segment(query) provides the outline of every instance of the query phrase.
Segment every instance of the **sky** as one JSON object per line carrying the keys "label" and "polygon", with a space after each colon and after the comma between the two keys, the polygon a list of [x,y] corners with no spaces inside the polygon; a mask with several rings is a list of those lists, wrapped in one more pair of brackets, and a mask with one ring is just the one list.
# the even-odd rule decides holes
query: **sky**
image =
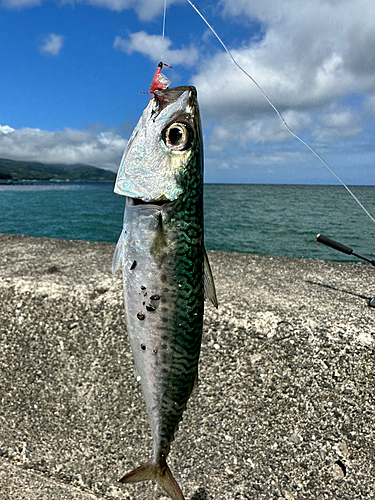
{"label": "sky", "polygon": [[[158,63],[161,59],[174,68],[162,70],[174,86],[190,84],[197,88],[204,134],[205,182],[336,184],[336,178],[306,148],[290,135],[254,83],[237,68],[207,26],[186,0],[168,0],[164,44],[162,38],[164,0],[0,0],[0,158],[60,163],[83,163],[116,171],[128,139],[149,99],[139,92],[148,91]],[[375,10],[371,0],[197,0],[195,4],[225,43],[235,58],[256,81],[279,110],[291,129],[312,146],[347,184],[375,184]]]}

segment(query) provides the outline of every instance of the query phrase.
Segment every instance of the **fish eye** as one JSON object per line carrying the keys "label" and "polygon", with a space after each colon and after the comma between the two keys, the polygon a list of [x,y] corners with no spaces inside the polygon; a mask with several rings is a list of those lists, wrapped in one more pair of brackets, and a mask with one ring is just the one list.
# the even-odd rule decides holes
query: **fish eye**
{"label": "fish eye", "polygon": [[172,150],[179,151],[186,150],[190,146],[192,138],[192,131],[189,125],[182,123],[174,123],[163,131],[163,139],[167,147]]}

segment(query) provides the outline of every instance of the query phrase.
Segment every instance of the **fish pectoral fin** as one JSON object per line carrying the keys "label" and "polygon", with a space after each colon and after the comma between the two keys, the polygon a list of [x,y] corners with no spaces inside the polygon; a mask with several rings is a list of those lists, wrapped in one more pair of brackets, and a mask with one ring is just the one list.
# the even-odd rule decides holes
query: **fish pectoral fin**
{"label": "fish pectoral fin", "polygon": [[114,275],[122,263],[123,253],[124,243],[125,245],[124,231],[122,231],[118,240],[113,257],[111,271]]}
{"label": "fish pectoral fin", "polygon": [[204,253],[204,297],[210,300],[215,307],[218,308],[218,304],[215,287],[212,273],[207,254],[205,249],[203,247]]}
{"label": "fish pectoral fin", "polygon": [[173,500],[185,500],[183,495],[167,464],[164,462],[163,466],[157,464],[153,458],[146,463],[126,474],[120,481],[122,483],[133,483],[151,480],[156,480],[159,484],[170,497]]}

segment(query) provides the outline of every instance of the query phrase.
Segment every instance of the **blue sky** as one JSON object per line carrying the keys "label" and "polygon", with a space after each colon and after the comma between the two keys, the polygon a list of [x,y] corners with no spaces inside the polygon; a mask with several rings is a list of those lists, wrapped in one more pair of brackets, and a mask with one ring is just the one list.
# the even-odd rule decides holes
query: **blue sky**
{"label": "blue sky", "polygon": [[[85,163],[116,171],[127,140],[149,98],[138,93],[148,90],[161,53],[162,16],[164,0],[3,0],[0,4],[0,157],[58,163]],[[375,11],[370,0],[303,0],[196,0],[196,4],[246,70],[252,75],[279,109],[292,129],[317,150],[347,184],[375,184]],[[163,70],[173,85],[192,84],[197,87],[202,116],[205,145],[206,182],[336,183],[335,178],[314,156],[289,135],[256,87],[234,65],[202,20],[185,0],[168,0],[163,60],[174,68]]]}

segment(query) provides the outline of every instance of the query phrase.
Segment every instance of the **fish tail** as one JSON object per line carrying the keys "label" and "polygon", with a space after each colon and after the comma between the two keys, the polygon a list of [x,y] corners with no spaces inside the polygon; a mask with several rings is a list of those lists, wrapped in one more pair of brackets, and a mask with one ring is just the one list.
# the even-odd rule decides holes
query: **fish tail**
{"label": "fish tail", "polygon": [[128,473],[119,481],[122,483],[133,483],[151,480],[156,480],[159,484],[170,497],[173,500],[185,500],[181,490],[178,485],[165,461],[162,465],[156,463],[154,459],[150,459],[147,463],[143,464],[139,467]]}

